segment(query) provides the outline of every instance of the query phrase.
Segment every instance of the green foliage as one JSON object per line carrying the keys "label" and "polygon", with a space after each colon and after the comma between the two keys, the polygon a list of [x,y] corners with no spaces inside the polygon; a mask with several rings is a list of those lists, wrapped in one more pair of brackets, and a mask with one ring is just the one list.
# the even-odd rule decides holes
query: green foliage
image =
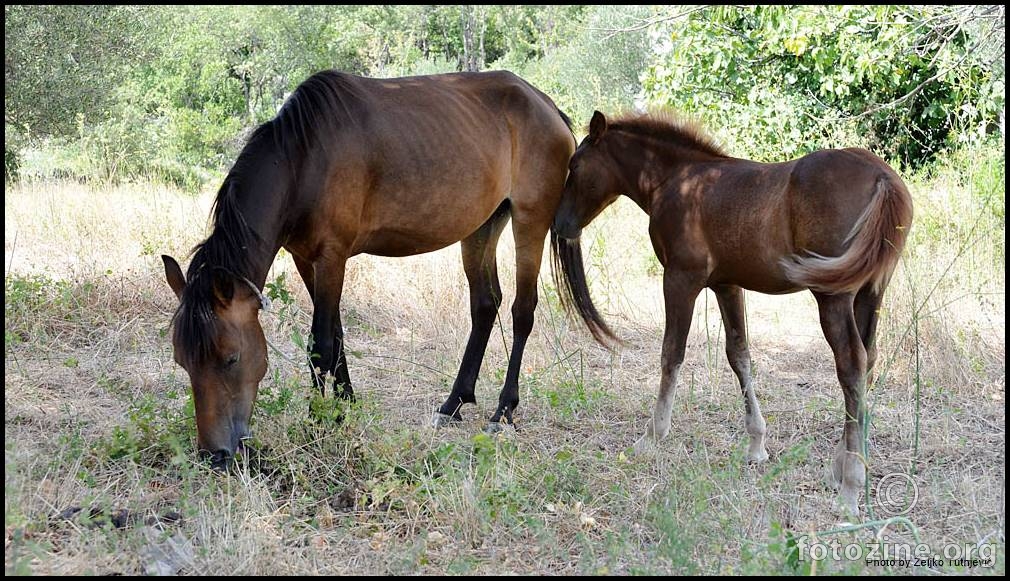
{"label": "green foliage", "polygon": [[187,397],[186,406],[171,405],[171,400],[178,398],[178,393],[172,392],[168,402],[159,401],[151,396],[142,397],[132,405],[127,415],[128,421],[124,424],[114,427],[111,434],[96,443],[97,458],[114,460],[127,459],[148,463],[156,460],[174,466],[181,466],[190,462],[190,456],[196,435],[192,397]]}
{"label": "green foliage", "polygon": [[115,181],[151,177],[193,190],[218,178],[231,164],[252,128],[272,117],[290,92],[312,73],[329,68],[378,77],[449,72],[468,67],[512,70],[541,89],[580,125],[597,109],[615,112],[632,108],[638,101],[669,106],[704,118],[728,142],[733,153],[760,159],[782,159],[820,147],[860,144],[916,167],[956,139],[974,141],[995,130],[1005,99],[1001,30],[1002,11],[975,7],[899,6],[771,6],[656,9],[638,6],[563,6],[364,5],[358,6],[178,6],[167,7],[5,6],[5,176]]}
{"label": "green foliage", "polygon": [[988,28],[976,30],[964,22],[973,15],[954,7],[863,6],[725,6],[695,11],[667,23],[658,37],[662,48],[642,80],[647,100],[701,116],[725,138],[734,154],[764,159],[781,159],[822,147],[861,144],[913,166],[921,165],[957,137],[969,139],[993,131],[1005,101],[1003,64],[984,60]]}
{"label": "green foliage", "polygon": [[10,143],[12,130],[25,136],[73,135],[79,114],[98,121],[109,115],[115,102],[115,91],[124,71],[142,61],[146,52],[139,41],[149,9],[136,7],[55,5],[50,6],[5,5],[5,142]]}
{"label": "green foliage", "polygon": [[[5,176],[112,181],[153,178],[191,189],[216,179],[232,163],[252,128],[272,117],[295,86],[317,71],[332,69],[379,77],[459,71],[469,57],[480,68],[507,68],[530,78],[577,118],[587,118],[594,107],[629,108],[649,49],[645,30],[611,35],[605,31],[626,26],[644,13],[642,9],[575,6],[407,6],[339,6],[6,7]],[[478,18],[478,37],[466,44],[462,29],[465,18]]]}
{"label": "green foliage", "polygon": [[543,58],[523,62],[524,52],[511,53],[493,66],[512,69],[553,98],[561,109],[567,112],[579,126],[588,122],[594,110],[619,111],[631,108],[640,89],[639,77],[644,72],[650,50],[647,29],[633,29],[635,24],[649,16],[648,8],[637,6],[599,6],[584,8],[584,24],[570,33],[572,38],[559,47],[544,51]]}
{"label": "green foliage", "polygon": [[55,280],[44,275],[10,275],[5,278],[5,349],[17,343],[43,342],[53,334],[53,318],[60,320],[71,320],[77,316],[75,289],[65,281]]}

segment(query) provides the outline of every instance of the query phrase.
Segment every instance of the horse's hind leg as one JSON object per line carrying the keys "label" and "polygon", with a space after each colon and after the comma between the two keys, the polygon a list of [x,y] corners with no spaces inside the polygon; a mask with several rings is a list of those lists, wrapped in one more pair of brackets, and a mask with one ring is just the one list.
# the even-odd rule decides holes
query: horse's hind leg
{"label": "horse's hind leg", "polygon": [[508,220],[509,214],[507,204],[503,203],[478,231],[462,241],[463,267],[469,283],[470,293],[471,330],[460,367],[450,395],[433,417],[433,426],[438,427],[451,420],[461,420],[460,407],[465,403],[475,403],[475,385],[502,297],[496,262],[496,251],[499,238]]}
{"label": "horse's hind leg", "polygon": [[838,294],[834,295],[814,293],[818,303],[822,329],[834,355],[837,374],[845,398],[845,420],[842,438],[834,460],[833,471],[840,483],[840,500],[844,509],[855,515],[859,515],[858,504],[859,493],[865,483],[865,464],[863,450],[866,411],[864,398],[867,354],[854,313],[854,294]]}
{"label": "horse's hind leg", "polygon": [[[871,385],[874,380],[873,374],[877,357],[876,338],[876,330],[879,317],[879,311],[882,301],[882,292],[873,290],[872,285],[866,285],[855,295],[853,311],[856,323],[866,354],[866,364],[864,385]],[[846,447],[844,438],[839,443],[834,464],[832,470],[832,483],[837,489],[843,484],[844,460]]]}
{"label": "horse's hind leg", "polygon": [[540,220],[529,223],[521,221],[523,216],[513,212],[513,232],[515,240],[517,271],[516,269],[516,295],[512,306],[513,328],[513,345],[510,353],[508,368],[496,411],[489,421],[488,432],[500,429],[502,423],[514,424],[513,414],[519,403],[518,380],[526,344],[534,323],[534,313],[538,302],[537,283],[546,236],[550,220]]}
{"label": "horse's hind leg", "polygon": [[671,427],[673,401],[678,373],[685,356],[687,340],[691,324],[696,297],[702,288],[704,277],[668,268],[664,272],[663,288],[666,314],[666,320],[662,352],[660,388],[652,420],[648,426],[646,433],[635,443],[633,449],[636,454],[643,453],[668,434]]}
{"label": "horse's hind leg", "polygon": [[744,297],[742,289],[736,286],[722,286],[713,289],[717,297],[726,332],[726,351],[729,362],[739,381],[745,404],[745,426],[750,438],[747,456],[748,461],[757,463],[766,460],[768,456],[765,446],[766,424],[752,385],[751,364],[746,326]]}

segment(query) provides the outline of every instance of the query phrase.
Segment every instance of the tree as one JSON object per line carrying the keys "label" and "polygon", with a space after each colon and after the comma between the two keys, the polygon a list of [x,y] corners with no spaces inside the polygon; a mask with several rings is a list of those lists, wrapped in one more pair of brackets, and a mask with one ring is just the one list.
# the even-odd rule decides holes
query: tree
{"label": "tree", "polygon": [[954,139],[992,131],[1005,100],[1002,45],[983,58],[981,47],[1003,38],[1003,7],[821,6],[726,7],[679,8],[654,22],[661,48],[643,80],[647,100],[706,117],[710,124],[734,136],[733,150],[749,155],[790,156],[818,147],[861,143],[912,165],[922,165]]}
{"label": "tree", "polygon": [[52,6],[5,5],[5,133],[9,139],[11,129],[21,137],[72,135],[77,131],[79,119],[107,117],[116,97],[116,89],[125,69],[145,58],[149,51],[140,39],[141,22],[146,9],[133,7],[56,5]]}

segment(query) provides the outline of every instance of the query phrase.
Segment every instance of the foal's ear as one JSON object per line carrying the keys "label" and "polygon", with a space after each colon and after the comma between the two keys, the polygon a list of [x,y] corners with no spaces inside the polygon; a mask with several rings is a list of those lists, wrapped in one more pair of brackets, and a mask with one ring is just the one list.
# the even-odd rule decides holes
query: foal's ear
{"label": "foal's ear", "polygon": [[186,284],[186,281],[180,266],[175,259],[167,255],[161,255],[164,265],[166,278],[169,285],[180,301]]}
{"label": "foal's ear", "polygon": [[607,121],[603,113],[597,110],[594,113],[590,123],[589,132],[589,136],[592,143],[598,142],[605,132],[607,128]]}

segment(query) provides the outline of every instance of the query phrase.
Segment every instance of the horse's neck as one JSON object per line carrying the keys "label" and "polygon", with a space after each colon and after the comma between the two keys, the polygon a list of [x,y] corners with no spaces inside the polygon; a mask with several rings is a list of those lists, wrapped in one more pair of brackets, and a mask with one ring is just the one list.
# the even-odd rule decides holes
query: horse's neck
{"label": "horse's neck", "polygon": [[623,173],[623,179],[626,185],[626,195],[647,213],[651,213],[651,208],[656,197],[665,193],[670,187],[675,175],[688,171],[696,164],[712,162],[716,158],[703,152],[677,145],[670,145],[649,139],[638,139],[636,143],[617,148],[616,160]]}
{"label": "horse's neck", "polygon": [[281,199],[283,194],[273,192],[271,188],[257,188],[253,191],[245,192],[235,200],[235,208],[245,220],[252,234],[241,241],[241,248],[237,250],[247,253],[250,272],[242,274],[259,288],[263,288],[270,268],[283,242],[282,238],[287,218],[286,211],[289,205],[286,200]]}

